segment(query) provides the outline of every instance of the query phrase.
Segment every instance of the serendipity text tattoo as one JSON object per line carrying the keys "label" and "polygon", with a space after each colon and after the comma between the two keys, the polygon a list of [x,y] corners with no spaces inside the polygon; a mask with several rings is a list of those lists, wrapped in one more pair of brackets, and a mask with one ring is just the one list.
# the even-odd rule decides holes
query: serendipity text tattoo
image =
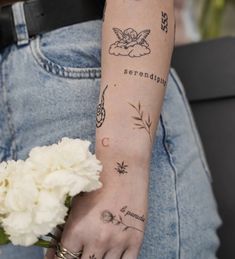
{"label": "serendipity text tattoo", "polygon": [[168,17],[167,13],[166,13],[162,11],[161,14],[162,14],[161,21],[161,26],[162,32],[163,30],[166,34],[168,31]]}
{"label": "serendipity text tattoo", "polygon": [[96,126],[97,128],[101,127],[105,119],[106,115],[106,113],[104,105],[104,99],[105,101],[104,96],[106,89],[107,91],[108,86],[108,84],[103,91],[101,99],[101,101],[98,105],[97,107],[96,122]]}
{"label": "serendipity text tattoo", "polygon": [[128,231],[126,230],[131,229],[141,232],[145,232],[143,231],[142,230],[132,226],[128,225],[124,223],[122,218],[119,214],[117,219],[117,216],[112,214],[109,210],[104,210],[101,214],[101,220],[105,223],[112,223],[114,225],[118,226],[118,225],[123,227],[123,231]]}
{"label": "serendipity text tattoo", "polygon": [[134,57],[140,57],[148,54],[151,53],[148,42],[146,40],[147,36],[150,34],[150,30],[144,30],[139,33],[138,33],[132,28],[125,29],[124,31],[118,28],[113,28],[113,30],[116,35],[118,39],[115,43],[111,44],[109,50],[109,54],[117,56],[128,56],[133,58]]}
{"label": "serendipity text tattoo", "polygon": [[125,164],[123,160],[122,163],[117,162],[117,168],[114,169],[119,173],[119,175],[123,174],[127,174],[128,172],[127,173],[126,168],[129,166]]}
{"label": "serendipity text tattoo", "polygon": [[156,83],[161,85],[165,86],[167,85],[167,81],[162,78],[159,76],[155,74],[146,72],[138,71],[139,70],[124,69],[123,74],[126,75],[131,76],[135,76],[135,77],[137,76],[141,78],[147,78],[151,80],[156,81]]}
{"label": "serendipity text tattoo", "polygon": [[140,216],[135,213],[134,213],[129,210],[127,210],[127,206],[125,206],[120,210],[124,215],[125,216],[129,216],[134,218],[140,221],[144,222],[145,220],[145,219],[144,215]]}
{"label": "serendipity text tattoo", "polygon": [[132,117],[136,122],[133,124],[135,125],[137,129],[143,129],[147,132],[149,136],[150,142],[152,142],[151,130],[152,122],[150,118],[150,116],[148,113],[148,118],[146,119],[144,119],[144,113],[141,107],[140,101],[137,107],[134,105],[130,103],[128,104],[130,105],[135,109],[138,114],[138,116],[132,116]]}

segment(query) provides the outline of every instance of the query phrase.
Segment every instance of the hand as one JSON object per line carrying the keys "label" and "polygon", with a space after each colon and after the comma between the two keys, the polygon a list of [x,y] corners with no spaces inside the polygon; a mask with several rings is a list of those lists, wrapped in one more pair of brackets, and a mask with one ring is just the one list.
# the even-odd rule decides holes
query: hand
{"label": "hand", "polygon": [[[81,195],[74,197],[72,204],[72,208],[62,234],[61,239],[61,244],[71,252],[77,252],[83,249],[82,259],[99,259],[103,258],[108,259],[136,259],[143,240],[144,228],[146,222],[147,200],[147,187],[143,180],[139,184],[129,183],[125,185],[120,185],[105,187],[95,192]],[[53,250],[48,248],[47,259],[55,259]]]}

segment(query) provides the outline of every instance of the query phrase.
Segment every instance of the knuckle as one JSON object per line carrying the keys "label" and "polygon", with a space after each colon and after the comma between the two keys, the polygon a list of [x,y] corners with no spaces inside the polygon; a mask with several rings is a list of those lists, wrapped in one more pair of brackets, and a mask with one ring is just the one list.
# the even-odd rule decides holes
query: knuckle
{"label": "knuckle", "polygon": [[139,249],[139,248],[141,245],[143,241],[143,236],[137,235],[133,236],[130,240],[130,243],[133,248]]}
{"label": "knuckle", "polygon": [[109,232],[108,231],[104,231],[100,230],[99,232],[94,235],[93,236],[93,242],[98,246],[103,246],[110,243],[111,236]]}

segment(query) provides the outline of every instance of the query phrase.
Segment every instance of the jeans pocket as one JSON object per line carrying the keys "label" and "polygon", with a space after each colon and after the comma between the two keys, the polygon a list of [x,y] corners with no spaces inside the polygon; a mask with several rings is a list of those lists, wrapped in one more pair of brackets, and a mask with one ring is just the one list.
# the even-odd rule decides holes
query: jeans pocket
{"label": "jeans pocket", "polygon": [[172,68],[170,72],[170,74],[175,82],[176,86],[177,86],[180,93],[182,97],[184,104],[185,108],[187,112],[191,127],[193,135],[194,135],[195,142],[197,146],[199,153],[200,158],[205,172],[210,182],[212,182],[213,181],[211,172],[209,166],[207,162],[206,156],[201,139],[194,119],[193,114],[190,107],[186,94],[184,87],[175,70]]}
{"label": "jeans pocket", "polygon": [[33,58],[34,58],[39,66],[49,73],[62,77],[71,78],[100,78],[101,74],[101,20],[93,20],[65,27],[37,36],[30,41],[30,47]]}

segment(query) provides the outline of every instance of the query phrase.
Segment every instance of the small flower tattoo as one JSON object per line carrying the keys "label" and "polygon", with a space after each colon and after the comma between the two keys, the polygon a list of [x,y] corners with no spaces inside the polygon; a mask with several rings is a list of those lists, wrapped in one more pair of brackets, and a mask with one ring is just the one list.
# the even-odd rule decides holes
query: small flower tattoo
{"label": "small flower tattoo", "polygon": [[126,230],[131,229],[141,232],[145,232],[135,227],[128,225],[123,222],[123,218],[119,215],[118,214],[118,218],[114,215],[108,210],[104,210],[101,214],[101,220],[105,223],[112,223],[112,224],[117,226],[118,225],[122,226],[123,227],[123,231],[128,231]]}

